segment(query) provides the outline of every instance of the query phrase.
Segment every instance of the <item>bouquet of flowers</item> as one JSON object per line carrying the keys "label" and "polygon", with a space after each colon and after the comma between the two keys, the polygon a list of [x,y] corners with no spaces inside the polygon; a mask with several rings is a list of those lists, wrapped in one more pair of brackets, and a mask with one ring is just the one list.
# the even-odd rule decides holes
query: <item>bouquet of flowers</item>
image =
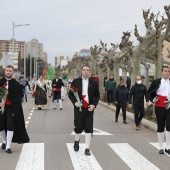
{"label": "bouquet of flowers", "polygon": [[78,88],[76,88],[73,86],[71,86],[70,89],[74,95],[77,100],[77,101],[79,104],[80,105],[79,110],[80,111],[82,112],[82,102],[79,97],[78,92]]}
{"label": "bouquet of flowers", "polygon": [[[8,93],[8,88],[7,90],[5,86],[0,86],[0,97],[1,103],[5,105],[6,98]],[[4,111],[4,107],[1,107],[0,110],[0,111],[3,115]]]}
{"label": "bouquet of flowers", "polygon": [[37,94],[37,91],[33,91],[32,96],[34,99]]}

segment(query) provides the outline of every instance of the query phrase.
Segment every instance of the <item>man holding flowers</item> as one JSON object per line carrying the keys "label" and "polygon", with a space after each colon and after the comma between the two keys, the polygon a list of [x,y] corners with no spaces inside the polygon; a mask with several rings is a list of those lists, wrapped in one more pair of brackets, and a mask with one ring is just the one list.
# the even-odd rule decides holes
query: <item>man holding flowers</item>
{"label": "man holding flowers", "polygon": [[[21,86],[12,76],[13,76],[14,70],[13,66],[9,65],[8,65],[5,70],[5,78],[1,78],[0,81],[0,86],[2,87],[4,86],[7,91],[3,97],[5,97],[4,102],[3,101],[1,97],[0,105],[1,109],[0,116],[0,136],[1,136],[3,140],[1,148],[3,150],[10,154],[12,153],[10,146],[11,146],[11,142],[22,143],[24,143],[29,142],[29,138],[25,127],[25,123],[24,118],[23,111],[21,103],[21,99],[23,96]],[[4,113],[3,111],[2,107],[3,109],[4,107]]]}
{"label": "man holding flowers", "polygon": [[75,134],[75,138],[74,149],[76,152],[79,151],[79,146],[80,136],[83,130],[85,131],[85,142],[86,144],[85,155],[91,155],[90,150],[90,144],[93,131],[93,118],[94,110],[96,107],[100,98],[99,88],[98,87],[97,83],[93,80],[89,78],[90,73],[90,69],[89,66],[85,65],[82,68],[82,77],[74,79],[71,85],[69,93],[69,99],[70,99],[74,106],[74,123],[75,129],[74,127]]}

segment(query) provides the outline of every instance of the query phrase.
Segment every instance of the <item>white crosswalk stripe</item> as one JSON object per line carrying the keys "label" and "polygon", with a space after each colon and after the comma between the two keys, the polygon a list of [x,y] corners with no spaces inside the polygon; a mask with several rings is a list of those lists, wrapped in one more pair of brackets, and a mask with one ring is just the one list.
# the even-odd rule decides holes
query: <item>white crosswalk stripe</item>
{"label": "white crosswalk stripe", "polygon": [[130,168],[130,169],[135,170],[159,170],[159,168],[158,168],[144,157],[138,152],[127,143],[112,143],[108,144],[116,153]]}
{"label": "white crosswalk stripe", "polygon": [[17,165],[15,170],[44,170],[44,143],[27,143],[29,144],[24,144],[18,161]]}
{"label": "white crosswalk stripe", "polygon": [[[159,170],[159,168],[157,167],[143,156],[131,146],[127,143],[108,143],[108,144],[113,151],[117,154],[130,169],[135,170]],[[28,144],[24,144],[15,170],[44,170],[44,143],[26,143]],[[78,152],[75,152],[73,147],[74,143],[66,143],[67,148],[71,159],[74,170],[102,170],[102,168],[99,163],[96,159],[92,152],[91,151],[91,156],[86,156],[84,152],[85,152],[86,145],[80,143],[80,148]],[[159,144],[157,143],[149,143],[154,147],[159,150]],[[166,154],[166,155],[170,157],[170,155]],[[164,145],[165,147],[165,142]]]}
{"label": "white crosswalk stripe", "polygon": [[[150,143],[150,144],[159,150],[160,150],[159,143]],[[168,156],[168,154],[164,152],[169,158],[170,156],[169,154]],[[164,145],[164,149],[166,145],[166,144],[165,142]]]}
{"label": "white crosswalk stripe", "polygon": [[78,152],[75,152],[73,148],[74,143],[68,143],[66,144],[71,158],[74,169],[75,170],[102,170],[102,168],[101,167],[92,153],[91,151],[91,156],[85,156],[84,152],[86,147],[85,144],[80,144],[80,148]]}

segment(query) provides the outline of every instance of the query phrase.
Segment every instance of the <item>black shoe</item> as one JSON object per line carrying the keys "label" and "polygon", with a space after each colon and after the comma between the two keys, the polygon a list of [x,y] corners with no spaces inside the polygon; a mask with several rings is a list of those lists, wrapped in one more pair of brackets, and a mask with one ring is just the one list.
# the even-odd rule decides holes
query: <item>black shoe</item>
{"label": "black shoe", "polygon": [[125,121],[122,122],[125,124],[127,124],[127,122]]}
{"label": "black shoe", "polygon": [[62,108],[59,109],[62,110]]}
{"label": "black shoe", "polygon": [[165,152],[170,155],[170,149],[166,149],[165,147]]}
{"label": "black shoe", "polygon": [[58,108],[53,108],[53,110],[57,109]]}
{"label": "black shoe", "polygon": [[42,110],[42,108],[40,107],[38,107],[38,110]]}
{"label": "black shoe", "polygon": [[4,143],[2,143],[1,148],[3,151],[6,147],[6,144]]}
{"label": "black shoe", "polygon": [[162,149],[160,149],[159,152],[159,154],[164,154],[164,150]]}
{"label": "black shoe", "polygon": [[10,154],[12,153],[12,152],[10,148],[9,148],[5,151]]}
{"label": "black shoe", "polygon": [[79,151],[79,141],[75,141],[74,146],[74,151],[77,151],[75,152]]}
{"label": "black shoe", "polygon": [[118,122],[118,119],[115,119],[115,122]]}
{"label": "black shoe", "polygon": [[86,156],[90,156],[91,155],[90,150],[86,148],[85,150],[85,154]]}

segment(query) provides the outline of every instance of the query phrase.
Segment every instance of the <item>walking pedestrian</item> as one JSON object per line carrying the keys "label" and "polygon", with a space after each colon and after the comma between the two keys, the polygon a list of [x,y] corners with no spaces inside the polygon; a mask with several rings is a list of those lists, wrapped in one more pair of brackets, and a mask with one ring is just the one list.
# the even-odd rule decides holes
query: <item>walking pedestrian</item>
{"label": "walking pedestrian", "polygon": [[170,73],[170,68],[167,66],[163,66],[161,71],[162,77],[162,78],[157,79],[152,81],[152,82],[148,90],[149,96],[150,101],[154,103],[155,107],[155,112],[157,120],[157,135],[160,148],[159,153],[160,154],[164,154],[164,148],[163,144],[164,140],[164,130],[166,126],[166,141],[165,152],[170,155],[170,102],[170,79],[169,81]]}
{"label": "walking pedestrian", "polygon": [[107,92],[107,96],[108,104],[109,105],[113,103],[113,92],[116,87],[116,85],[117,85],[115,80],[113,76],[114,75],[110,75],[109,80],[107,80],[105,88],[105,92]]}
{"label": "walking pedestrian", "polygon": [[[3,97],[3,101],[2,98],[0,104],[1,109],[0,118],[0,136],[2,137],[3,141],[1,147],[1,149],[6,151],[6,152],[10,154],[12,153],[11,146],[11,142],[20,143],[18,144],[30,142],[29,141],[29,139],[25,126],[24,116],[21,101],[22,95],[23,97],[21,85],[20,86],[19,82],[12,78],[14,71],[14,70],[13,66],[9,65],[8,65],[5,70],[5,78],[0,79],[0,86],[3,86],[7,92]],[[4,107],[4,113],[1,112]]]}
{"label": "walking pedestrian", "polygon": [[127,88],[126,86],[125,88],[125,84],[123,78],[119,83],[117,87],[115,89],[113,93],[113,102],[115,103],[116,107],[116,108],[115,122],[118,122],[118,118],[121,107],[122,109],[123,119],[123,123],[126,124],[127,124],[126,117],[126,109],[128,101],[129,92]]}
{"label": "walking pedestrian", "polygon": [[79,146],[80,136],[83,130],[85,131],[85,141],[86,145],[85,154],[87,156],[91,155],[90,150],[91,137],[93,132],[93,118],[94,110],[96,107],[100,98],[99,88],[98,87],[97,83],[93,79],[89,78],[90,69],[89,66],[85,65],[82,68],[82,77],[74,79],[71,86],[69,93],[69,98],[73,104],[74,106],[74,124],[75,128],[74,129],[75,133],[75,137],[74,150],[77,151],[79,150]]}
{"label": "walking pedestrian", "polygon": [[42,110],[42,106],[45,105],[47,105],[47,93],[46,82],[41,75],[39,79],[35,84],[34,92],[35,91],[36,91],[35,100],[35,105],[39,106],[38,107],[38,110]]}
{"label": "walking pedestrian", "polygon": [[57,73],[56,75],[55,73],[54,78],[52,81],[53,94],[53,98],[54,102],[55,105],[53,109],[57,109],[57,101],[58,101],[60,106],[60,110],[64,109],[62,107],[61,93],[61,89],[63,85],[64,87],[64,84],[60,78],[59,78]]}
{"label": "walking pedestrian", "polygon": [[149,102],[148,93],[147,95],[147,90],[146,86],[142,83],[142,79],[141,76],[137,76],[136,78],[136,82],[132,87],[130,91],[129,100],[129,108],[133,107],[132,106],[132,98],[133,96],[133,101],[134,117],[136,126],[136,130],[139,130],[141,126],[141,122],[144,116],[144,96],[146,100],[146,106],[148,106]]}

